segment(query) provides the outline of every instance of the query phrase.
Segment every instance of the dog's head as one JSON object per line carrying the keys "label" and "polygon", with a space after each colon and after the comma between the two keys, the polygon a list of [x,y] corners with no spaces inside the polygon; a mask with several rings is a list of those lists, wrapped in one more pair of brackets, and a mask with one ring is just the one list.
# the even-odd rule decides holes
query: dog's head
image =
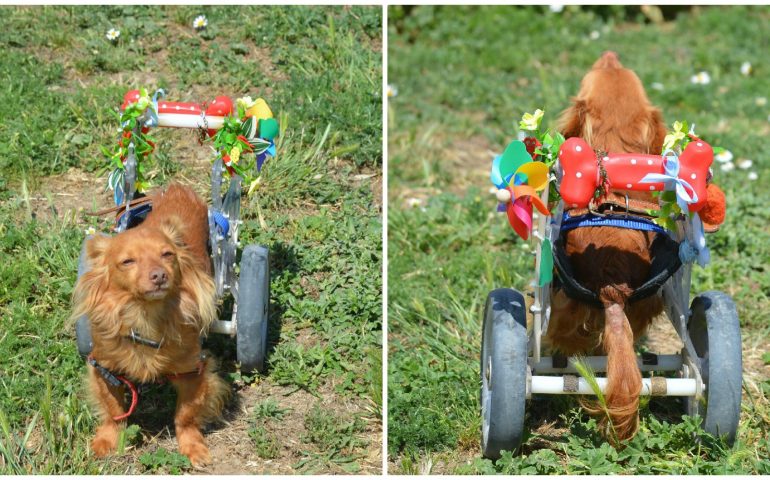
{"label": "dog's head", "polygon": [[129,295],[138,301],[148,302],[161,301],[178,291],[180,280],[180,260],[184,259],[184,245],[179,239],[174,225],[170,222],[160,229],[151,228],[145,229],[139,228],[131,229],[113,237],[97,236],[88,241],[86,245],[86,257],[93,270],[101,270],[105,273],[104,277],[108,290]]}
{"label": "dog's head", "polygon": [[616,153],[639,153],[660,154],[666,131],[661,112],[650,103],[641,81],[633,71],[623,67],[616,53],[607,51],[601,56],[582,80],[578,95],[573,100],[573,104],[563,112],[559,120],[559,128],[566,137],[581,137],[595,149]]}
{"label": "dog's head", "polygon": [[139,226],[114,236],[95,236],[87,242],[85,252],[89,270],[79,279],[74,292],[74,318],[87,313],[92,324],[100,324],[112,331],[120,327],[121,322],[131,322],[133,317],[142,316],[145,322],[154,316],[156,321],[173,321],[178,318],[184,323],[196,325],[203,331],[216,315],[213,280],[197,262],[184,242],[182,233],[185,225],[176,217],[165,218],[158,228]]}

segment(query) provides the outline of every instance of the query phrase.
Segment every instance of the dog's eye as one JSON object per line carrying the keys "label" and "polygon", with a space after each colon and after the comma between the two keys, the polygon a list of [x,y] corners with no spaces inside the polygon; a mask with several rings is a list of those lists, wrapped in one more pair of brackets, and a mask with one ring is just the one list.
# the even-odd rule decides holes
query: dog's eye
{"label": "dog's eye", "polygon": [[129,259],[124,259],[121,263],[122,266],[127,266],[131,265],[135,263],[135,260],[131,258],[127,258]]}
{"label": "dog's eye", "polygon": [[165,258],[170,258],[174,256],[174,253],[171,251],[166,251],[162,253],[162,257]]}

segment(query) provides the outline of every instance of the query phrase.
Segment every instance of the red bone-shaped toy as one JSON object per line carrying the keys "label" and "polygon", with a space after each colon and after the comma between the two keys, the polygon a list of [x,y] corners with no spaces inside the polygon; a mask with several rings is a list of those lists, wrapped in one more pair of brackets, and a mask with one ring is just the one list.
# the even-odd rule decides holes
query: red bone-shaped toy
{"label": "red bone-shaped toy", "polygon": [[[165,127],[190,128],[208,127],[208,132],[211,137],[223,124],[224,117],[233,113],[233,104],[229,97],[223,96],[217,96],[213,102],[205,109],[205,123],[201,114],[203,109],[201,104],[191,103],[172,102],[161,99],[158,100],[158,125]],[[125,109],[128,105],[137,101],[140,97],[140,90],[131,90],[124,95],[124,100],[121,110]]]}
{"label": "red bone-shaped toy", "polygon": [[[559,157],[563,174],[560,187],[561,196],[567,206],[584,208],[588,205],[601,181],[598,161],[595,153],[583,139],[573,137],[566,140],[560,148]],[[665,174],[664,156],[656,155],[621,153],[612,153],[602,158],[602,163],[612,190],[659,191],[664,189],[663,182],[645,183],[639,182],[649,173]],[[697,194],[697,202],[688,205],[691,212],[699,211],[707,201],[706,182],[709,168],[713,161],[713,151],[710,145],[704,141],[696,138],[689,143],[679,158],[680,165],[678,178],[687,182]]]}

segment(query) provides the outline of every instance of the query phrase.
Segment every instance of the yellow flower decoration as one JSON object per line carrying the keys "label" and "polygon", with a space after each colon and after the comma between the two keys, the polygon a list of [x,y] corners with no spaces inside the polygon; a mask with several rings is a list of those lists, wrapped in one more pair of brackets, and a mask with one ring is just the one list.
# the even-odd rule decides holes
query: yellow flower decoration
{"label": "yellow flower decoration", "polygon": [[520,122],[519,126],[521,130],[530,131],[534,131],[538,129],[539,125],[544,114],[544,110],[538,109],[533,113],[535,114],[525,113]]}
{"label": "yellow flower decoration", "polygon": [[231,149],[229,153],[230,159],[231,164],[238,164],[241,152],[241,151],[240,147],[236,146]]}
{"label": "yellow flower decoration", "polygon": [[244,111],[248,109],[253,106],[255,102],[254,102],[250,96],[244,96],[246,97],[238,98],[236,101],[236,105],[239,107],[243,107]]}
{"label": "yellow flower decoration", "polygon": [[673,149],[677,143],[681,141],[686,137],[686,133],[684,131],[684,126],[682,122],[676,121],[673,125],[673,132],[667,134],[664,139],[663,148],[665,150]]}

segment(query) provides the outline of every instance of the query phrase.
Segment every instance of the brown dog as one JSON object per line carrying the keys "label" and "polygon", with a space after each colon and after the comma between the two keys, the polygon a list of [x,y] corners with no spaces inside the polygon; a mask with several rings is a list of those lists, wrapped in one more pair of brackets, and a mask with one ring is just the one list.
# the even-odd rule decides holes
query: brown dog
{"label": "brown dog", "polygon": [[[568,297],[563,290],[557,290],[553,297],[548,339],[556,348],[568,355],[591,352],[602,346],[608,357],[606,398],[614,432],[609,438],[621,440],[633,437],[638,427],[638,409],[641,386],[641,374],[637,366],[634,341],[642,335],[654,317],[661,313],[663,305],[659,296],[655,295],[630,304],[626,303],[631,293],[649,278],[651,263],[651,247],[655,233],[612,227],[587,227],[572,230],[566,233],[565,248],[577,280],[584,286],[598,294],[604,308],[597,308]],[[634,72],[623,67],[614,52],[606,52],[583,79],[580,90],[572,105],[560,117],[560,129],[566,137],[582,137],[594,150],[616,153],[639,153],[660,154],[666,131],[660,111],[652,106],[639,79]],[[647,192],[628,192],[631,198],[652,199]]]}
{"label": "brown dog", "polygon": [[203,423],[219,415],[229,390],[226,384],[215,374],[213,360],[202,357],[199,338],[216,316],[215,291],[207,249],[208,227],[206,204],[188,188],[173,184],[164,192],[153,196],[153,210],[142,224],[112,237],[96,236],[87,243],[86,252],[90,270],[79,279],[73,298],[75,319],[84,314],[90,319],[93,347],[88,369],[89,388],[102,421],[90,446],[97,456],[104,456],[114,451],[129,408],[125,401],[126,389],[132,390],[132,382],[153,382],[168,381],[174,385],[178,395],[175,418],[176,433],[180,450],[196,466],[212,460],[200,430]]}

